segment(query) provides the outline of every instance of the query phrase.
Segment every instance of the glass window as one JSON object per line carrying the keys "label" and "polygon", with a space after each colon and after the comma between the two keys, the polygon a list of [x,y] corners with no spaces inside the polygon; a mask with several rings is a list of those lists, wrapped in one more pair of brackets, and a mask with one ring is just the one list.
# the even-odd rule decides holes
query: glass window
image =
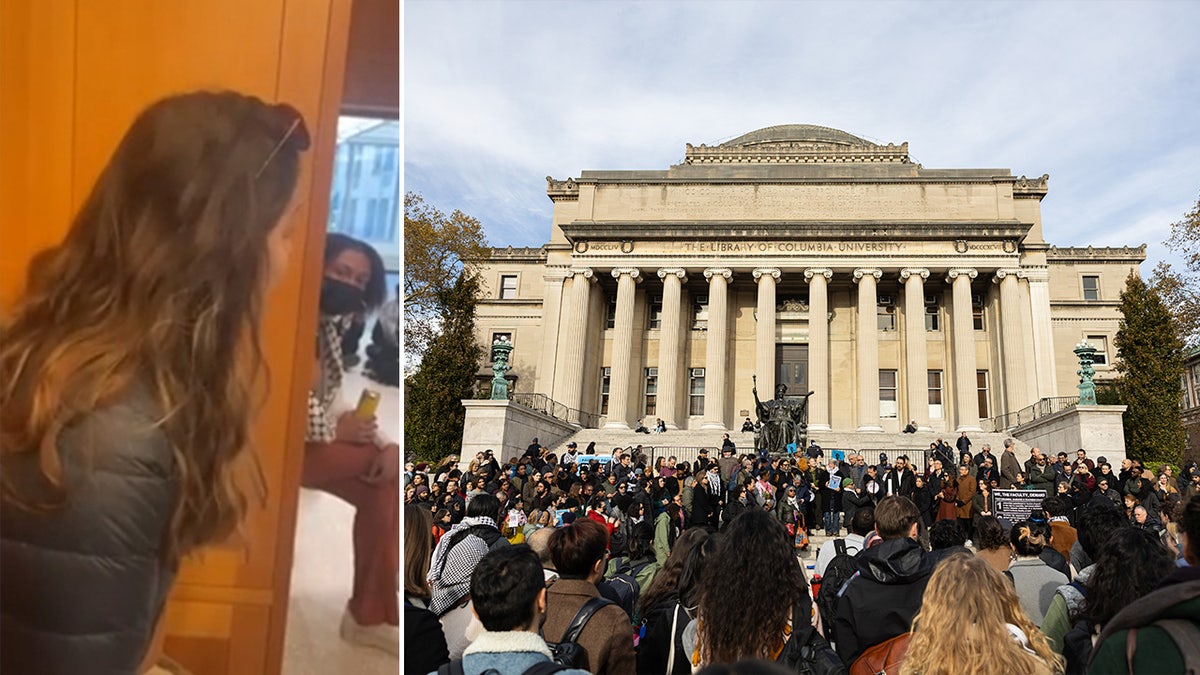
{"label": "glass window", "polygon": [[983,296],[980,294],[972,294],[972,310],[973,330],[978,331],[985,331],[984,309]]}
{"label": "glass window", "polygon": [[935,304],[926,304],[925,309],[924,318],[926,331],[935,332],[940,330],[940,308]]}
{"label": "glass window", "polygon": [[897,371],[893,370],[879,370],[879,379],[880,413],[880,418],[897,418]]}
{"label": "glass window", "polygon": [[517,283],[518,279],[517,275],[501,275],[500,280],[500,299],[517,299]]}
{"label": "glass window", "polygon": [[661,328],[661,324],[663,311],[663,300],[662,296],[651,296],[648,305],[648,314],[647,329],[652,330],[656,330]]}
{"label": "glass window", "polygon": [[1191,376],[1192,398],[1193,406],[1197,406],[1200,405],[1200,364],[1191,366]]}
{"label": "glass window", "polygon": [[1084,301],[1100,301],[1099,276],[1095,275],[1086,275],[1082,277]]}
{"label": "glass window", "polygon": [[400,220],[402,202],[398,167],[400,124],[398,120],[343,116],[338,119],[337,139],[330,196],[328,230],[348,235],[363,240],[380,252],[387,272],[398,272],[400,268],[399,254]]}
{"label": "glass window", "polygon": [[617,301],[616,296],[609,296],[606,313],[606,322],[605,324],[606,328],[611,329],[615,328],[615,324]]}
{"label": "glass window", "polygon": [[990,417],[990,413],[988,391],[988,371],[980,369],[977,373],[977,387],[978,397],[979,415],[981,419],[986,419]]}
{"label": "glass window", "polygon": [[657,368],[645,368],[645,399],[644,414],[648,416],[656,414],[657,384]]}
{"label": "glass window", "polygon": [[[512,332],[497,332],[492,334],[492,343],[493,345],[499,342],[506,342],[510,344],[512,343]],[[496,354],[494,349],[491,349],[489,363],[494,362]]]}
{"label": "glass window", "polygon": [[1094,365],[1109,365],[1108,360],[1108,343],[1107,336],[1099,335],[1087,335],[1086,341],[1096,348],[1096,352],[1093,358]]}
{"label": "glass window", "polygon": [[695,296],[693,304],[693,313],[692,330],[707,330],[708,308],[708,296]]}
{"label": "glass window", "polygon": [[930,370],[928,373],[928,393],[929,415],[931,419],[941,419],[944,415],[943,404],[942,371],[938,370]]}
{"label": "glass window", "polygon": [[611,378],[611,367],[602,367],[601,392],[600,414],[605,416],[608,412]]}
{"label": "glass window", "polygon": [[879,331],[895,331],[896,327],[896,318],[894,305],[885,305],[881,304],[877,306],[877,327]]}
{"label": "glass window", "polygon": [[694,416],[704,415],[705,368],[691,368],[690,373],[689,396],[689,415]]}

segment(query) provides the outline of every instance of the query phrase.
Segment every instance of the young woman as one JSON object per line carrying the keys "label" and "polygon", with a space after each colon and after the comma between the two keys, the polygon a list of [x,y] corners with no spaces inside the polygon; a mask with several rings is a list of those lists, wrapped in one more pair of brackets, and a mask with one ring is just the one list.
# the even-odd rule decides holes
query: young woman
{"label": "young woman", "polygon": [[1047,675],[1062,672],[1062,658],[1053,652],[1041,631],[1024,613],[1010,581],[981,559],[961,551],[948,557],[937,566],[924,593],[921,608],[914,618],[912,636],[900,671],[902,675],[954,675],[1002,672],[1014,675]]}
{"label": "young woman", "polygon": [[405,505],[404,537],[405,555],[404,582],[405,637],[408,648],[405,657],[405,670],[412,672],[431,672],[450,659],[445,635],[436,615],[427,609],[431,596],[431,590],[426,577],[429,570],[434,543],[431,533],[434,525],[428,511],[417,506]]}
{"label": "young woman", "polygon": [[[302,117],[294,108],[230,92],[177,95],[155,103],[137,117],[101,173],[63,240],[31,261],[25,291],[2,322],[0,345],[0,562],[4,620],[0,624],[0,671],[18,673],[138,673],[182,558],[207,545],[226,540],[239,527],[251,496],[264,497],[264,480],[250,445],[250,425],[261,400],[262,355],[258,332],[266,291],[286,268],[294,225],[289,220],[302,153],[310,142]],[[253,486],[234,478],[250,475]]]}
{"label": "young woman", "polygon": [[344,640],[398,654],[399,616],[396,585],[400,548],[395,534],[399,526],[399,447],[379,432],[374,417],[365,418],[357,414],[348,398],[358,392],[342,393],[344,369],[340,339],[354,316],[375,311],[386,299],[385,271],[378,253],[362,242],[338,233],[327,236],[324,258],[324,278],[321,291],[314,384],[308,399],[309,422],[302,478],[303,486],[331,493],[356,507],[353,530],[354,570],[352,592],[339,629]]}

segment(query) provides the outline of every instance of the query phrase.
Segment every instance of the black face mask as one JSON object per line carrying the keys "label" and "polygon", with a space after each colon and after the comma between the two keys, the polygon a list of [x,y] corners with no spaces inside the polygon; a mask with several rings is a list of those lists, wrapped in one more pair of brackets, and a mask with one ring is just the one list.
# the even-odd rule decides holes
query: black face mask
{"label": "black face mask", "polygon": [[320,309],[322,313],[333,316],[352,314],[364,309],[363,291],[357,287],[327,276],[322,283],[320,302]]}

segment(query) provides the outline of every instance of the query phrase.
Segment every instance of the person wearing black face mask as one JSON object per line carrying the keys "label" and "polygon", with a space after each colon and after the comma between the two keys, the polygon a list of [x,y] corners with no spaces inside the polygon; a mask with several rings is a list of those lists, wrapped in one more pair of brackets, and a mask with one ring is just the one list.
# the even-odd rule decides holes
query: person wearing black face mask
{"label": "person wearing black face mask", "polygon": [[341,392],[344,373],[343,338],[355,317],[362,317],[378,309],[386,297],[385,271],[379,254],[367,244],[341,234],[330,234],[326,242],[317,339],[317,376],[308,398],[308,428],[302,478],[303,486],[328,492],[355,506],[354,541],[354,591],[341,622],[341,636],[348,641],[397,653],[399,613],[398,596],[399,547],[397,533],[399,525],[399,445],[381,435],[373,416],[367,420],[356,414],[349,399],[358,392]]}

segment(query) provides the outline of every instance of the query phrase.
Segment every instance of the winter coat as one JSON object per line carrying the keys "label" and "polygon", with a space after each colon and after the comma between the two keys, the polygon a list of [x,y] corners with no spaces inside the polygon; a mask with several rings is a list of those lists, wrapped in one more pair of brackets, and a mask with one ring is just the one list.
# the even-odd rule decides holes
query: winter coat
{"label": "winter coat", "polygon": [[906,537],[884,541],[860,553],[857,560],[858,574],[849,581],[838,603],[832,631],[837,650],[844,663],[851,663],[866,649],[910,630],[913,618],[920,608],[925,588],[933,571],[934,562],[915,540]]}
{"label": "winter coat", "polygon": [[977,482],[969,477],[958,482],[958,494],[957,499],[963,505],[958,507],[956,516],[960,519],[969,519],[973,517],[974,509],[974,498],[977,491]]}
{"label": "winter coat", "polygon": [[670,675],[687,675],[691,673],[690,654],[685,651],[682,642],[683,633],[691,619],[679,603],[677,592],[673,591],[647,611],[643,621],[645,628],[645,634],[640,641],[637,652],[637,673],[666,673],[672,645],[674,642],[675,656]]}
{"label": "winter coat", "polygon": [[[136,394],[109,407],[88,414],[66,428],[57,441],[68,498],[65,507],[46,515],[33,514],[6,503],[0,504],[0,593],[3,602],[0,626],[0,673],[123,675],[134,673],[145,655],[176,574],[176,566],[164,563],[163,545],[180,492],[171,445],[157,426],[159,417],[149,396]],[[5,479],[23,487],[41,484],[37,453],[5,455]]]}
{"label": "winter coat", "polygon": [[1047,465],[1040,466],[1034,463],[1028,473],[1028,483],[1035,489],[1046,491],[1047,496],[1053,496],[1055,492],[1055,478],[1054,471]]}
{"label": "winter coat", "polygon": [[[617,605],[608,605],[597,611],[582,630],[578,642],[586,652],[586,657],[580,667],[596,675],[620,675],[636,672],[635,655],[629,616]],[[560,640],[574,616],[590,598],[600,597],[596,585],[586,580],[561,578],[547,588],[547,607],[543,633],[549,641],[556,642]]]}

